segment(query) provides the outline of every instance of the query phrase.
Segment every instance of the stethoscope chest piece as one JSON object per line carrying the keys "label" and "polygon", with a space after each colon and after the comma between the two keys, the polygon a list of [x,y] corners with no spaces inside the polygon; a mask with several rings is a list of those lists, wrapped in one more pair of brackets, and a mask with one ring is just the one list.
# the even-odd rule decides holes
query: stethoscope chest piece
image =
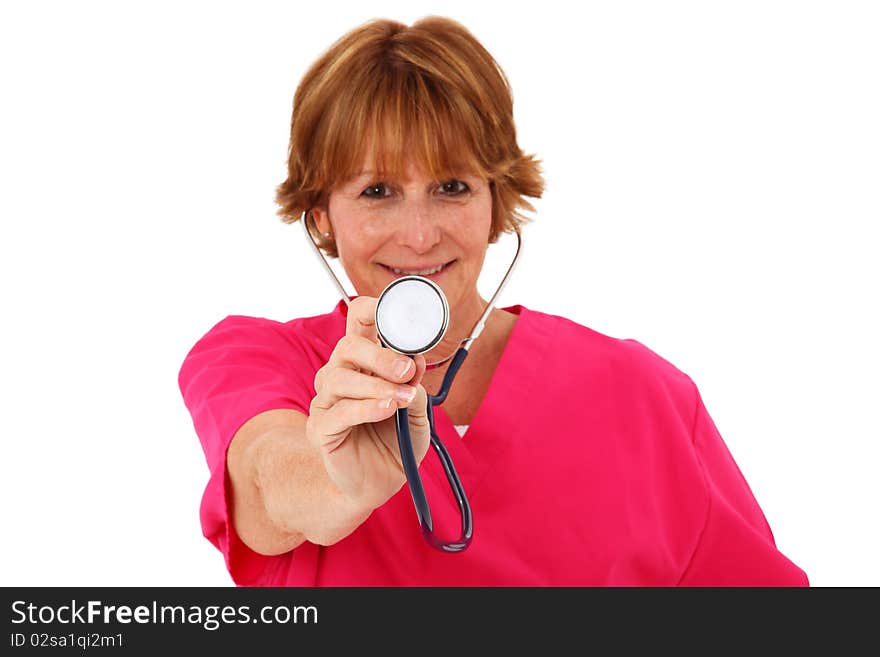
{"label": "stethoscope chest piece", "polygon": [[413,355],[427,352],[436,346],[444,336],[449,322],[449,308],[447,300],[441,288],[429,279],[419,276],[407,276],[395,280],[384,289],[378,300],[376,308],[376,325],[378,334],[383,344],[400,354]]}

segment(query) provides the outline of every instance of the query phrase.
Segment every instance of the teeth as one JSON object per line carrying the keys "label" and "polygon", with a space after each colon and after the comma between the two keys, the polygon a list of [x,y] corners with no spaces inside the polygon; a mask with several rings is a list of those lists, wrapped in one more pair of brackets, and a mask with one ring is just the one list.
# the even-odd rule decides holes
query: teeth
{"label": "teeth", "polygon": [[424,276],[431,275],[438,272],[443,269],[444,265],[439,265],[439,266],[429,269],[417,271],[407,271],[392,267],[389,268],[397,274],[410,275],[415,275]]}

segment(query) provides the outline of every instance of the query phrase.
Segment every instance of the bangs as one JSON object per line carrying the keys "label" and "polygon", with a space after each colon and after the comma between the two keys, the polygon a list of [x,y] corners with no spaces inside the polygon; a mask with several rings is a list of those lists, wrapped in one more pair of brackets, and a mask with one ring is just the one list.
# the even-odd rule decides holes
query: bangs
{"label": "bangs", "polygon": [[485,153],[480,152],[480,144],[486,140],[481,133],[484,120],[464,98],[451,96],[448,89],[441,91],[433,81],[411,67],[387,65],[368,70],[359,78],[350,79],[346,89],[338,96],[330,115],[324,117],[326,129],[322,136],[324,154],[318,184],[325,189],[331,189],[361,173],[366,161],[377,176],[393,179],[403,179],[409,167],[414,165],[437,181],[467,173],[485,179],[490,177],[490,167]]}

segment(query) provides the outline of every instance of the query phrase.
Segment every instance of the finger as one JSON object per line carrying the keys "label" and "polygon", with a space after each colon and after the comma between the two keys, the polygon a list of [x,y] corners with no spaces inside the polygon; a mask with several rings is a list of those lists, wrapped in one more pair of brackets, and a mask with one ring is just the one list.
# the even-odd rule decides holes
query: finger
{"label": "finger", "polygon": [[416,393],[411,401],[407,402],[398,402],[399,407],[408,409],[408,414],[411,424],[420,425],[427,424],[427,392],[423,386],[419,385],[415,387]]}
{"label": "finger", "polygon": [[[427,413],[427,393],[422,385],[416,387],[417,393],[413,401],[409,403],[407,409],[410,432],[411,442],[416,460],[420,463],[427,453],[430,443],[430,425]],[[395,448],[394,452],[399,453],[399,448]]]}
{"label": "finger", "polygon": [[374,297],[360,296],[351,301],[348,307],[346,322],[346,335],[363,337],[374,343],[379,344],[378,331],[375,322],[375,315],[378,299]]}
{"label": "finger", "polygon": [[346,335],[341,338],[334,349],[328,362],[331,367],[339,367],[362,370],[370,372],[377,376],[392,382],[405,382],[411,379],[415,372],[416,368],[412,358],[399,354],[372,342],[368,338],[361,336],[350,336]]}
{"label": "finger", "polygon": [[362,424],[380,422],[392,416],[397,409],[397,405],[392,398],[379,400],[373,399],[360,400],[352,399],[342,399],[330,408],[325,410],[317,409],[315,425],[316,434],[324,447],[337,445],[340,437],[345,435],[355,426]]}
{"label": "finger", "polygon": [[320,382],[321,386],[317,393],[314,402],[317,407],[323,409],[328,409],[342,399],[369,399],[382,400],[392,398],[397,402],[408,404],[415,397],[416,391],[415,387],[408,385],[397,384],[384,379],[341,367],[328,369],[322,376]]}
{"label": "finger", "polygon": [[413,360],[416,366],[416,370],[413,376],[407,383],[412,386],[416,386],[420,384],[426,371],[427,365],[424,355],[420,354],[413,357]]}

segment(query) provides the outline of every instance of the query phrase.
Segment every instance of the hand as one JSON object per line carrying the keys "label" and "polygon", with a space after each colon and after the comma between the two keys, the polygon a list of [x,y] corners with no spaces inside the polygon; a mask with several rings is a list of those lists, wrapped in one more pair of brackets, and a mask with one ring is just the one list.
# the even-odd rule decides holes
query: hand
{"label": "hand", "polygon": [[331,479],[348,499],[360,508],[371,510],[383,504],[402,487],[406,480],[401,462],[394,416],[398,408],[408,408],[412,445],[418,464],[425,457],[430,441],[430,429],[426,411],[427,393],[420,383],[427,365],[423,356],[408,357],[381,346],[375,324],[376,298],[360,296],[352,301],[348,309],[346,335],[339,340],[326,365],[316,372],[315,383],[316,395],[312,401],[306,427],[307,438],[321,453],[325,467]]}

